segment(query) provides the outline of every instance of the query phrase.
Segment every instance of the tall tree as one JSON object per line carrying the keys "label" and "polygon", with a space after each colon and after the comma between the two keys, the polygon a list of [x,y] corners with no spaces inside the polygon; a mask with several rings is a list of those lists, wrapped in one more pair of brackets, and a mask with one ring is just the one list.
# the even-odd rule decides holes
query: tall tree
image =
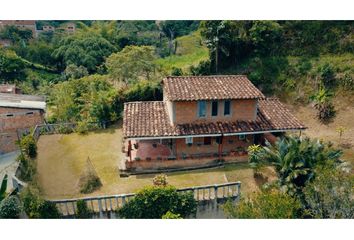
{"label": "tall tree", "polygon": [[156,69],[156,65],[154,62],[156,58],[153,47],[149,46],[126,46],[121,52],[115,53],[108,57],[106,61],[106,65],[108,72],[111,76],[116,82],[122,82],[126,84],[142,79],[146,79],[149,80],[154,73]]}

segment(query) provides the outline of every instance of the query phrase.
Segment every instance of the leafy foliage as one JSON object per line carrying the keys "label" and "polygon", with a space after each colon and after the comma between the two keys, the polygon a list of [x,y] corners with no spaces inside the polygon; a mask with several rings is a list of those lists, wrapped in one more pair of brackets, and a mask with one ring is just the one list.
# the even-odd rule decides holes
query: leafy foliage
{"label": "leafy foliage", "polygon": [[175,214],[172,212],[168,211],[167,213],[162,216],[162,219],[184,219],[179,215],[181,214]]}
{"label": "leafy foliage", "polygon": [[35,160],[30,158],[26,155],[24,154],[20,154],[17,159],[18,162],[19,160],[19,178],[24,181],[28,182],[32,180],[33,180],[34,176],[36,172],[36,167]]}
{"label": "leafy foliage", "polygon": [[37,147],[36,142],[32,135],[30,134],[27,135],[22,137],[20,140],[19,144],[22,151],[25,154],[29,157],[31,158],[35,158],[37,154]]}
{"label": "leafy foliage", "polygon": [[296,218],[301,217],[301,206],[300,202],[296,199],[284,193],[277,191],[271,190],[273,191],[263,191],[258,193],[254,193],[249,199],[242,199],[234,206],[231,202],[227,202],[224,206],[224,210],[227,215],[232,218],[261,219],[277,219]]}
{"label": "leafy foliage", "polygon": [[46,218],[44,219],[59,218],[61,216],[59,211],[54,203],[47,201],[40,197],[39,190],[32,186],[29,186],[27,187],[21,191],[20,196],[21,201],[23,204],[24,209],[29,218],[37,218],[41,219]]}
{"label": "leafy foliage", "polygon": [[7,183],[8,179],[8,175],[6,173],[1,181],[0,194],[0,202],[6,197]]}
{"label": "leafy foliage", "polygon": [[14,51],[8,50],[5,49],[0,47],[0,80],[7,81],[12,81],[16,79],[23,79],[24,77],[24,70],[25,64],[22,58],[19,57]]}
{"label": "leafy foliage", "polygon": [[120,82],[127,84],[138,80],[143,79],[149,80],[155,72],[156,68],[154,61],[156,57],[154,53],[154,48],[149,46],[127,46],[122,51],[113,54],[107,58],[106,62],[106,66],[110,75],[115,81]]}
{"label": "leafy foliage", "polygon": [[74,35],[68,36],[59,41],[59,46],[53,53],[53,57],[58,60],[62,62],[65,67],[71,64],[75,64],[77,66],[83,66],[91,73],[96,72],[98,68],[111,53],[115,51],[115,47],[108,41],[104,38],[98,35],[94,34],[89,34],[85,35]]}
{"label": "leafy foliage", "polygon": [[303,191],[306,204],[307,210],[311,217],[316,218],[344,218],[353,219],[354,215],[354,204],[353,200],[354,190],[354,179],[353,175],[345,173],[340,170],[337,170],[330,167],[316,168],[316,179],[312,182],[306,185]]}
{"label": "leafy foliage", "polygon": [[317,140],[310,140],[309,138],[297,137],[285,137],[276,142],[274,146],[267,142],[263,150],[256,153],[258,160],[261,161],[272,164],[275,168],[279,179],[279,184],[291,195],[302,196],[302,189],[307,183],[315,178],[314,169],[319,166],[323,166],[328,164],[337,165],[341,162],[340,158],[343,153],[339,150],[333,149],[330,144],[326,144]]}
{"label": "leafy foliage", "polygon": [[156,186],[164,187],[168,185],[167,179],[167,175],[163,174],[158,174],[160,175],[156,175],[153,179],[153,185]]}
{"label": "leafy foliage", "polygon": [[88,219],[92,217],[93,213],[88,207],[86,202],[83,200],[78,200],[76,203],[76,214],[75,214],[77,218],[84,219]]}
{"label": "leafy foliage", "polygon": [[9,219],[19,218],[19,216],[21,212],[21,208],[20,204],[18,200],[15,196],[9,196],[0,202],[0,218],[4,218]]}
{"label": "leafy foliage", "polygon": [[123,218],[153,219],[160,219],[169,211],[175,214],[179,214],[181,217],[185,217],[196,212],[196,208],[197,204],[192,193],[181,193],[177,192],[177,189],[171,186],[164,187],[147,187],[139,191],[136,196],[120,209],[118,213]]}

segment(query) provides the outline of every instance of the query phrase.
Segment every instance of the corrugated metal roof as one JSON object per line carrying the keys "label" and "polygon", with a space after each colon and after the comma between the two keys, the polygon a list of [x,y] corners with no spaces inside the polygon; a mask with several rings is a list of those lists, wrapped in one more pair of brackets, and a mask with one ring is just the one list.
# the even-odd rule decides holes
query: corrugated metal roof
{"label": "corrugated metal roof", "polygon": [[6,107],[21,108],[36,109],[40,109],[45,110],[46,106],[45,97],[40,96],[28,95],[20,94],[16,94],[0,93],[0,107]]}

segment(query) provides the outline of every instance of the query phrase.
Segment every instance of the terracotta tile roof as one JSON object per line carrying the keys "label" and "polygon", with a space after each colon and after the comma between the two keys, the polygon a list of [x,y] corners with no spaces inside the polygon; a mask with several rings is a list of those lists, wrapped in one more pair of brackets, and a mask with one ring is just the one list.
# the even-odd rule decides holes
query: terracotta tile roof
{"label": "terracotta tile roof", "polygon": [[163,81],[164,94],[166,94],[166,99],[173,101],[207,100],[218,99],[247,99],[264,98],[264,96],[251,82],[245,75],[217,75],[215,76],[192,76],[170,77],[166,77]]}
{"label": "terracotta tile roof", "polygon": [[255,121],[224,121],[201,123],[196,123],[171,125],[166,109],[165,103],[161,101],[155,102],[139,102],[125,103],[124,108],[123,131],[124,138],[145,137],[157,137],[161,136],[165,137],[172,136],[199,135],[229,133],[236,133],[258,131],[284,130],[295,129],[305,129],[306,127],[297,120],[277,99],[272,98],[270,99],[259,100],[259,110]]}

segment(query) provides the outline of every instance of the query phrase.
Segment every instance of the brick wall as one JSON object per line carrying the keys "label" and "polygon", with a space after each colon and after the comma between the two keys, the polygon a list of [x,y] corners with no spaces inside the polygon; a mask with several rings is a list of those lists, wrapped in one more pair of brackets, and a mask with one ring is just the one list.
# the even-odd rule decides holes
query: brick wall
{"label": "brick wall", "polygon": [[[211,153],[218,153],[218,145],[215,137],[211,137],[211,144],[209,145],[204,145],[204,138],[193,138],[193,142],[192,146],[188,146],[186,143],[184,138],[177,139],[175,140],[176,142],[177,152],[179,156],[183,153],[188,154]],[[236,151],[238,147],[242,147],[246,149],[249,146],[253,144],[253,136],[251,135],[246,135],[246,139],[244,140],[239,140],[239,136],[224,136],[223,141],[222,147],[222,151],[225,152]]]}
{"label": "brick wall", "polygon": [[224,121],[247,120],[255,120],[256,114],[255,114],[257,104],[257,100],[253,99],[247,100],[231,100],[231,116],[223,116],[224,108],[224,103],[221,99],[219,102],[218,109],[218,116],[211,116],[211,101],[207,101],[206,108],[206,118],[199,118],[197,115],[197,101],[182,101],[174,102],[175,108],[175,118],[177,124],[186,123],[198,122],[213,121]]}
{"label": "brick wall", "polygon": [[13,108],[0,107],[0,154],[13,151],[17,149],[15,142],[17,139],[17,130],[23,130],[28,129],[34,127],[38,124],[44,123],[44,112],[40,110],[27,109]]}

